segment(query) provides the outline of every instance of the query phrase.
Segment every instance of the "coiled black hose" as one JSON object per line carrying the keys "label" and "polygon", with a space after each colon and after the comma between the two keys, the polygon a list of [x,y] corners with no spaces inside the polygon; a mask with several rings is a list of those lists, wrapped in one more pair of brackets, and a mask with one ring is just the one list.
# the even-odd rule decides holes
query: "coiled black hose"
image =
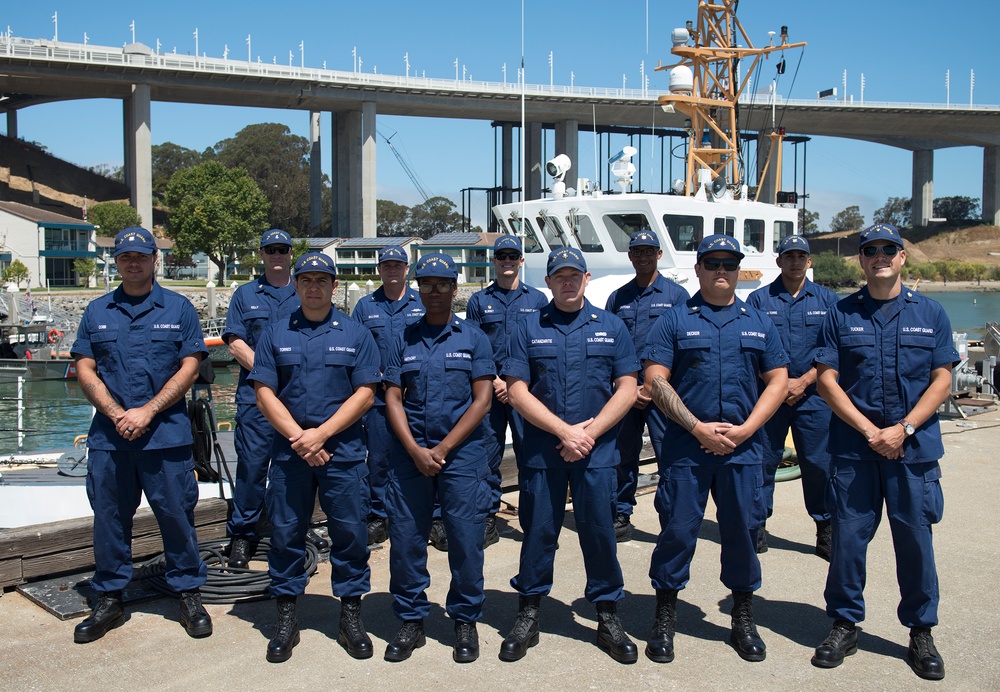
{"label": "coiled black hose", "polygon": [[[252,602],[270,598],[268,591],[270,579],[267,571],[231,568],[225,566],[227,559],[223,552],[229,541],[216,540],[199,542],[199,554],[208,567],[207,582],[201,587],[202,601],[211,604],[227,604],[239,602]],[[166,567],[165,556],[161,554],[142,565],[138,574],[149,586],[163,595],[178,598],[178,594],[167,585],[164,576]],[[307,579],[316,572],[319,560],[319,552],[313,542],[306,540],[305,570]],[[252,559],[266,561],[270,543],[266,538],[260,541]]]}

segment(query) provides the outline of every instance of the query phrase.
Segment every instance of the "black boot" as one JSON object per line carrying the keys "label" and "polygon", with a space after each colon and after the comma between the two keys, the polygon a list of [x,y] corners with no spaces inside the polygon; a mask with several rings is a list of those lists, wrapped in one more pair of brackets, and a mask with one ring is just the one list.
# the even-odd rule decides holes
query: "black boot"
{"label": "black boot", "polygon": [[525,656],[529,648],[535,646],[539,641],[538,622],[541,596],[519,596],[519,609],[514,626],[503,642],[499,656],[500,660],[510,662],[518,660]]}
{"label": "black boot", "polygon": [[763,661],[766,655],[765,644],[759,636],[753,618],[753,609],[752,605],[753,593],[748,591],[733,591],[734,606],[731,613],[732,619],[732,627],[730,641],[742,659],[753,662]]}
{"label": "black boot", "polygon": [[429,536],[429,543],[438,550],[444,552],[448,552],[448,540],[446,530],[442,519],[433,519],[431,525]]}
{"label": "black boot", "polygon": [[679,591],[672,589],[657,589],[655,617],[645,651],[647,658],[657,663],[668,663],[674,660],[674,648],[673,641],[676,623],[676,602]]}
{"label": "black boot", "polygon": [[122,603],[122,590],[99,592],[99,598],[90,615],[75,627],[74,638],[75,643],[89,643],[102,637],[109,631],[123,624],[125,620],[125,613]]}
{"label": "black boot", "polygon": [[352,658],[359,659],[366,659],[372,657],[373,653],[372,641],[366,632],[361,617],[361,597],[342,597],[341,602],[341,610],[338,637],[338,641],[347,651]]}
{"label": "black boot", "polygon": [[484,536],[484,549],[499,542],[499,531],[496,525],[496,517],[491,515],[486,518]]}
{"label": "black boot", "polygon": [[832,529],[830,520],[818,520],[816,523],[816,541],[815,554],[828,562],[830,561],[832,536]]}
{"label": "black boot", "polygon": [[295,612],[296,602],[296,596],[279,596],[276,600],[278,616],[275,635],[270,641],[267,648],[266,660],[275,663],[280,663],[288,660],[292,655],[293,648],[300,643],[300,634]]}
{"label": "black boot", "polygon": [[393,641],[387,645],[384,656],[384,660],[392,662],[404,661],[410,657],[414,649],[424,646],[426,641],[422,619],[413,621],[405,621]]}
{"label": "black boot", "polygon": [[227,567],[238,569],[246,569],[255,552],[256,547],[252,545],[251,539],[245,537],[233,537],[226,552],[228,556]]}
{"label": "black boot", "polygon": [[202,603],[201,593],[198,589],[181,593],[180,604],[180,623],[191,637],[196,638],[207,637],[211,635],[213,630],[211,618]]}
{"label": "black boot", "polygon": [[387,522],[386,518],[373,515],[368,519],[367,526],[368,536],[367,543],[369,546],[385,542],[388,538]]}
{"label": "black boot", "polygon": [[455,622],[455,642],[453,652],[453,660],[458,663],[468,663],[477,660],[479,656],[479,643],[477,630],[475,622]]}
{"label": "black boot", "polygon": [[617,543],[632,541],[632,535],[633,529],[629,515],[621,514],[617,514],[614,520],[615,539]]}
{"label": "black boot", "polygon": [[758,554],[762,554],[767,552],[769,548],[767,540],[766,524],[762,523],[758,530],[757,536],[756,553]]}
{"label": "black boot", "polygon": [[935,647],[930,627],[915,627],[910,629],[910,640],[907,657],[913,667],[914,671],[919,677],[929,680],[940,680],[944,678],[945,672],[943,660]]}
{"label": "black boot", "polygon": [[620,663],[628,664],[637,662],[637,648],[624,631],[617,613],[617,603],[612,601],[598,601],[596,605],[598,620],[598,631],[597,643],[600,648],[608,653],[612,658]]}
{"label": "black boot", "polygon": [[822,668],[833,668],[839,666],[846,656],[853,655],[857,652],[858,634],[855,623],[842,619],[836,619],[829,635],[815,651],[811,661],[814,666]]}

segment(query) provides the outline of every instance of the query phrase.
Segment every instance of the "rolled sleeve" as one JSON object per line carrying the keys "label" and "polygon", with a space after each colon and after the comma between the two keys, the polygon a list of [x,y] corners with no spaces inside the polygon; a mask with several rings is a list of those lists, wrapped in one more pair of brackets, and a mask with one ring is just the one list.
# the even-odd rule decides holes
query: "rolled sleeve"
{"label": "rolled sleeve", "polygon": [[831,309],[828,313],[818,334],[816,347],[813,358],[813,364],[827,366],[839,372],[840,367],[839,360],[837,314],[835,309]]}
{"label": "rolled sleeve", "polygon": [[387,352],[387,359],[385,371],[381,374],[383,383],[394,385],[398,387],[402,387],[401,372],[402,353],[405,345],[405,342],[401,334],[394,342],[389,345]]}
{"label": "rolled sleeve", "polygon": [[952,332],[949,318],[943,309],[938,306],[935,330],[935,347],[932,357],[932,369],[948,366],[954,366],[962,361],[953,343]]}
{"label": "rolled sleeve", "polygon": [[193,355],[200,355],[202,359],[208,355],[208,351],[205,345],[203,333],[198,317],[197,312],[193,306],[189,304],[183,309],[182,316],[182,323],[183,345],[178,357],[182,358]]}
{"label": "rolled sleeve", "polygon": [[765,352],[762,361],[762,371],[765,372],[779,368],[788,366],[790,362],[789,356],[785,351],[779,334],[776,327],[770,319],[765,316],[763,320],[766,326],[765,333]]}
{"label": "rolled sleeve", "polygon": [[520,320],[514,333],[508,345],[508,356],[500,374],[504,377],[512,377],[523,381],[530,382],[530,367],[527,355],[527,320]]}
{"label": "rolled sleeve", "polygon": [[368,385],[381,383],[382,379],[380,353],[372,335],[367,329],[358,324],[356,344],[357,356],[351,376],[351,383],[355,389]]}
{"label": "rolled sleeve", "polygon": [[642,360],[651,362],[673,369],[674,353],[672,333],[674,328],[675,320],[672,309],[663,314],[655,323],[647,339],[644,351],[640,356]]}
{"label": "rolled sleeve", "polygon": [[623,321],[615,317],[617,324],[617,332],[615,340],[615,361],[612,367],[612,375],[615,379],[631,373],[637,373],[640,368],[640,362],[636,355],[634,344]]}
{"label": "rolled sleeve", "polygon": [[484,377],[488,377],[492,378],[496,376],[496,367],[493,357],[493,352],[491,343],[484,333],[476,328],[473,347],[472,379],[476,379]]}
{"label": "rolled sleeve", "polygon": [[81,357],[94,358],[94,355],[90,339],[91,328],[90,309],[89,306],[85,311],[77,331],[77,336],[71,348],[71,353],[76,356]]}

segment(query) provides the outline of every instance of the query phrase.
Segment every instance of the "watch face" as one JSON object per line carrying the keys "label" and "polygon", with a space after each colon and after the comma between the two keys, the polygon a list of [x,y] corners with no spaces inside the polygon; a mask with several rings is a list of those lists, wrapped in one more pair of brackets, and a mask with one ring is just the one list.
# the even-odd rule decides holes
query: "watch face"
{"label": "watch face", "polygon": [[915,431],[914,425],[907,423],[904,426],[904,430],[907,436],[913,435]]}

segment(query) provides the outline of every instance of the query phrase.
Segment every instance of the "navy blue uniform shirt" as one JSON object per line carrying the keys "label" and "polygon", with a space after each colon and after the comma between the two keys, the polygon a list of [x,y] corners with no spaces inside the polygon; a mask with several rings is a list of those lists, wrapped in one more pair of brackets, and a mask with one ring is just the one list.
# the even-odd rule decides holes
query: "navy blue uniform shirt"
{"label": "navy blue uniform shirt", "polygon": [[[315,428],[327,421],[359,387],[381,382],[378,350],[373,338],[358,322],[333,307],[326,319],[319,323],[306,320],[300,308],[293,312],[289,317],[267,329],[261,337],[255,357],[254,369],[247,378],[249,382],[258,382],[271,388],[296,422],[304,429]],[[362,423],[358,420],[339,434],[330,438],[323,447],[330,455],[332,463],[348,463],[363,460],[366,454],[362,438]],[[287,439],[275,434],[272,459],[286,461],[297,457]]]}
{"label": "navy blue uniform shirt", "polygon": [[[207,353],[197,312],[187,297],[163,288],[154,282],[151,291],[140,304],[133,305],[121,286],[110,293],[96,299],[87,306],[77,331],[77,338],[71,350],[73,354],[92,358],[96,361],[98,374],[114,399],[126,410],[142,406],[152,399],[177,372],[184,357],[198,355],[203,358]],[[128,441],[119,435],[111,419],[100,413],[95,414],[87,439],[88,448],[104,450],[149,450],[191,445],[192,437],[185,398],[155,415],[147,432],[136,440]]]}
{"label": "navy blue uniform shirt", "polygon": [[495,365],[499,374],[507,355],[508,345],[518,321],[528,314],[536,312],[545,307],[549,299],[536,288],[520,283],[517,289],[510,290],[502,289],[495,282],[484,289],[476,293],[469,299],[466,310],[466,319],[480,328],[489,338],[493,351]]}
{"label": "navy blue uniform shirt", "polygon": [[[911,411],[927,388],[932,370],[961,362],[953,345],[950,322],[941,304],[904,287],[884,313],[865,288],[838,302],[828,314],[820,333],[815,363],[829,366],[839,372],[838,383],[861,413],[874,424],[882,428],[897,424]],[[904,441],[903,463],[937,461],[944,453],[938,418],[936,413]],[[864,436],[835,415],[831,422],[829,449],[832,455],[854,459],[885,461],[883,457],[870,448]]]}
{"label": "navy blue uniform shirt", "polygon": [[[387,366],[389,352],[407,326],[414,324],[423,316],[425,311],[418,293],[408,286],[399,300],[390,302],[381,286],[370,295],[360,298],[351,315],[370,331],[378,347],[381,367],[384,373]],[[376,406],[385,406],[384,392],[380,386],[376,395]]]}

